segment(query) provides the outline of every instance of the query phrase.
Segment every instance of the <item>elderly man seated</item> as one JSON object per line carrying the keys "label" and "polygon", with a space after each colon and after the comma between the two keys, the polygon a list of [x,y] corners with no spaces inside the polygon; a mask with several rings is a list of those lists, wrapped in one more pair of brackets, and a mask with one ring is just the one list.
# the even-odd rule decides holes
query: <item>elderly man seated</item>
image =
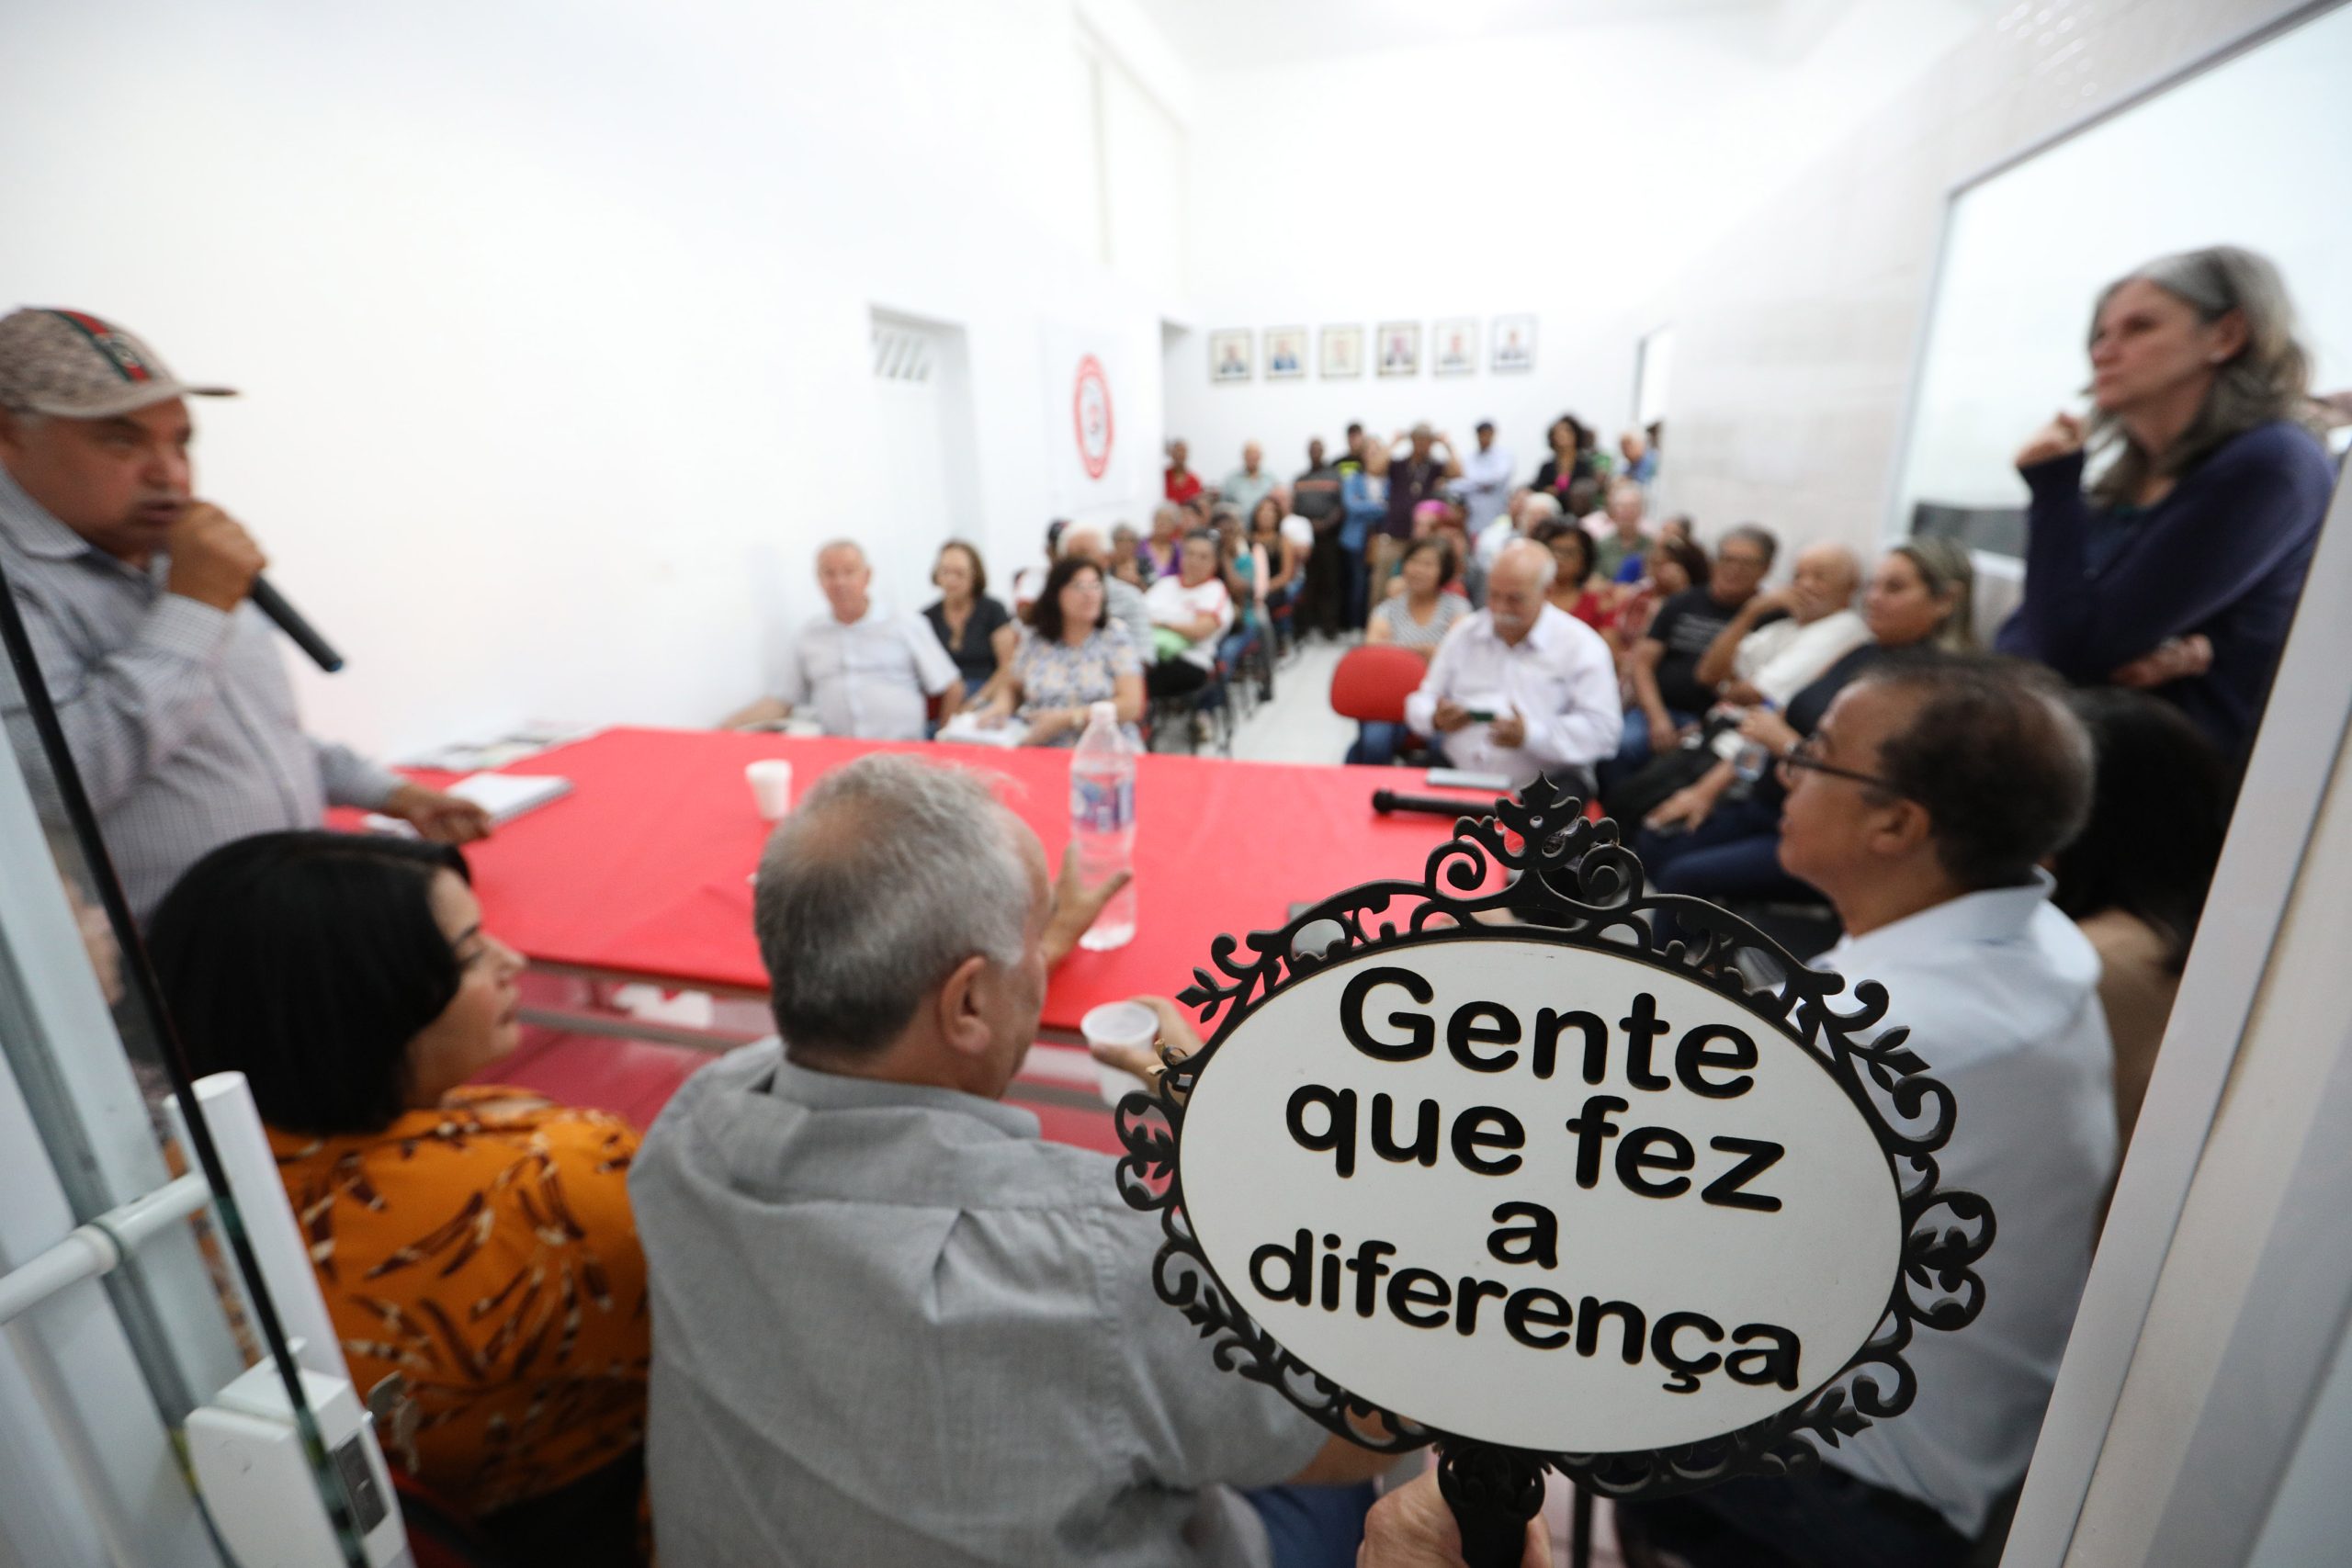
{"label": "elderly man seated", "polygon": [[[660,1556],[673,1568],[725,1564],[1272,1564],[1351,1563],[1381,1459],[1328,1434],[1267,1386],[1222,1371],[1192,1325],[1153,1291],[1160,1222],[1120,1199],[1110,1156],[1041,1140],[1035,1115],[1001,1101],[1037,1033],[1051,953],[1071,940],[1036,837],[975,775],[903,754],[875,754],[827,774],[775,832],[757,874],[753,914],[782,1041],[744,1048],[701,1069],[668,1105],[646,1138],[629,1183],[647,1257],[655,1329],[650,1399],[650,1482]],[[1194,1040],[1171,1005],[1154,998],[1164,1044],[1187,1049]],[[1103,1056],[1155,1071],[1143,1051]]]}
{"label": "elderly man seated", "polygon": [[817,573],[830,613],[809,619],[787,650],[778,695],[762,698],[722,721],[726,728],[771,727],[805,705],[812,707],[826,734],[874,739],[922,739],[928,719],[925,694],[942,698],[941,722],[955,715],[964,694],[957,669],[926,620],[917,613],[888,611],[870,597],[872,571],[861,547],[850,540],[833,540],[819,549]]}
{"label": "elderly man seated", "polygon": [[1619,1506],[1628,1562],[1720,1568],[1765,1562],[1796,1568],[1950,1568],[1998,1557],[1997,1542],[1979,1542],[1997,1500],[2018,1484],[2030,1461],[2089,1265],[2098,1206],[2118,1156],[2109,1044],[2097,990],[2100,962],[2087,939],[2048,901],[2053,880],[2039,867],[2082,827],[2091,805],[2092,743],[2047,676],[2011,661],[1947,657],[1880,665],[1841,692],[1815,732],[1781,760],[1788,788],[1780,852],[1784,867],[1829,897],[1848,934],[1817,965],[1886,987],[1890,1019],[1957,1102],[1952,1139],[1938,1154],[1940,1185],[1990,1200],[1999,1238],[1980,1264],[1985,1306],[1963,1331],[1917,1335],[1905,1352],[1919,1381],[1911,1409],[1827,1450],[1817,1475],[1736,1481],[1664,1503]]}
{"label": "elderly man seated", "polygon": [[1415,733],[1433,739],[1454,767],[1504,777],[1519,787],[1543,773],[1590,793],[1594,763],[1616,752],[1623,718],[1612,654],[1599,633],[1546,602],[1557,564],[1546,547],[1520,539],[1500,551],[1488,576],[1486,607],[1464,619],[1440,646],[1423,684],[1406,702],[1406,722]]}
{"label": "elderly man seated", "polygon": [[1872,640],[1871,631],[1853,604],[1863,580],[1860,563],[1854,552],[1843,545],[1825,542],[1809,547],[1798,556],[1789,586],[1751,595],[1717,634],[1695,667],[1696,681],[1717,691],[1724,701],[1742,705],[1782,705],[1845,655]]}

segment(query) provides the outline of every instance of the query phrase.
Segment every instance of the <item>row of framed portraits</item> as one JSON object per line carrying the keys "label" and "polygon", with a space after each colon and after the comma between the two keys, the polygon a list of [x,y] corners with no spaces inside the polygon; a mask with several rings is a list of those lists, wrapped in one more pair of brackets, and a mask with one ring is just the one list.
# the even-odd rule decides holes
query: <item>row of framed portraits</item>
{"label": "row of framed portraits", "polygon": [[[1478,369],[1482,322],[1476,316],[1436,320],[1430,327],[1428,363],[1431,375],[1471,375]],[[1372,336],[1373,361],[1380,377],[1420,375],[1424,359],[1422,323],[1416,320],[1379,322]],[[1488,368],[1495,373],[1524,372],[1532,369],[1537,320],[1532,313],[1497,315],[1490,323]],[[1363,376],[1366,362],[1365,328],[1352,323],[1323,326],[1318,332],[1317,363],[1322,378],[1344,378]],[[1212,382],[1238,383],[1256,378],[1258,334],[1247,328],[1213,330],[1208,335]],[[1308,328],[1283,325],[1263,330],[1264,379],[1305,378],[1308,361]]]}

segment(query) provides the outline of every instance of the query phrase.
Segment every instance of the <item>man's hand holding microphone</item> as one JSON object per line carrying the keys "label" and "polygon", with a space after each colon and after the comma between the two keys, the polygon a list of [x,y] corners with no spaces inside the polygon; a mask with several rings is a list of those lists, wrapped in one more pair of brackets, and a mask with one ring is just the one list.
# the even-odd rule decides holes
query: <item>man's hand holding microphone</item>
{"label": "man's hand holding microphone", "polygon": [[[268,559],[248,531],[221,508],[208,502],[190,501],[165,530],[164,547],[167,555],[166,591],[228,614],[254,593]],[[383,814],[408,821],[424,839],[459,845],[489,836],[492,827],[490,813],[479,805],[412,782],[402,782],[379,807]],[[301,622],[279,602],[263,606],[281,627],[295,635],[288,621]]]}

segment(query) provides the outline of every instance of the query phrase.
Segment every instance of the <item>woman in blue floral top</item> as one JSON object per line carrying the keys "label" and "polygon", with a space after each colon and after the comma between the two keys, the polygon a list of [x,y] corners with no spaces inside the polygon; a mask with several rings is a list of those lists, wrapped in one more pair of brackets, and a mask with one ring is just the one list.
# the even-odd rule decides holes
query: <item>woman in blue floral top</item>
{"label": "woman in blue floral top", "polygon": [[1030,625],[1023,629],[1006,678],[978,720],[986,727],[1017,716],[1027,727],[1024,744],[1071,747],[1084,730],[1092,702],[1111,701],[1131,738],[1146,704],[1141,656],[1125,628],[1110,619],[1101,568],[1088,558],[1066,558],[1055,563],[1030,613]]}

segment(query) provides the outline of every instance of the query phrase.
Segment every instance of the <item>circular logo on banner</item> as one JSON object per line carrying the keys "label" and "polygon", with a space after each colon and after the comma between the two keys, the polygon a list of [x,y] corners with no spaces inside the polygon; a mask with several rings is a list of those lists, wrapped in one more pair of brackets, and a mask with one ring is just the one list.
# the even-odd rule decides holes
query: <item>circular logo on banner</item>
{"label": "circular logo on banner", "polygon": [[1981,1196],[1937,1188],[1935,1153],[1948,1139],[1956,1106],[1886,1020],[1884,989],[1865,981],[1842,1007],[1843,977],[1809,969],[1739,918],[1692,899],[1646,894],[1639,863],[1569,796],[1505,802],[1431,853],[1426,881],[1368,884],[1302,910],[1283,931],[1218,940],[1183,999],[1216,1023],[1202,1050],[1120,1106],[1121,1189],[1132,1205],[1164,1212],[1156,1287],[1214,1340],[1216,1363],[1272,1384],[1331,1429],[1362,1438],[1366,1412],[1385,1417],[1400,1448],[1429,1439],[1514,1450],[1613,1495],[1657,1495],[1739,1473],[1781,1472],[1817,1461],[1811,1438],[1837,1439],[1908,1407],[1915,1382],[1902,1354],[1917,1329],[1959,1329],[1979,1312],[1995,1219]]}
{"label": "circular logo on banner", "polygon": [[1107,470],[1115,435],[1111,391],[1104,370],[1093,355],[1083,355],[1077,369],[1073,400],[1075,433],[1080,457],[1089,479],[1100,479]]}

